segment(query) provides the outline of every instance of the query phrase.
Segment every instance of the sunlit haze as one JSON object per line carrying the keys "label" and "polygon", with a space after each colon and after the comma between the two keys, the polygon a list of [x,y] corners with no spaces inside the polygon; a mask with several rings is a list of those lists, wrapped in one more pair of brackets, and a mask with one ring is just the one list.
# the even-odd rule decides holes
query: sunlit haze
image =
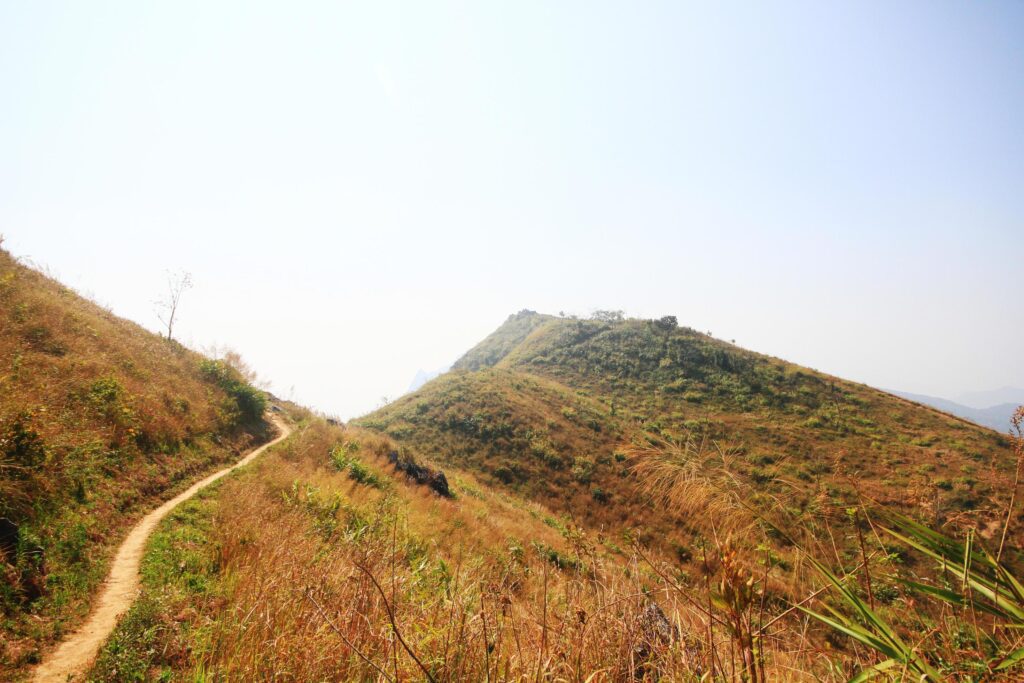
{"label": "sunlit haze", "polygon": [[1024,385],[1021,242],[1024,230],[1024,6],[1020,3],[421,3],[5,3],[0,8],[0,227],[7,249],[126,317],[157,331],[155,308],[169,270],[189,271],[196,285],[183,298],[177,336],[192,347],[231,346],[281,395],[348,419],[403,393],[418,371],[443,369],[520,308],[585,315],[596,309],[621,309],[638,318],[674,314],[685,324],[748,348],[875,386],[954,398],[964,392]]}

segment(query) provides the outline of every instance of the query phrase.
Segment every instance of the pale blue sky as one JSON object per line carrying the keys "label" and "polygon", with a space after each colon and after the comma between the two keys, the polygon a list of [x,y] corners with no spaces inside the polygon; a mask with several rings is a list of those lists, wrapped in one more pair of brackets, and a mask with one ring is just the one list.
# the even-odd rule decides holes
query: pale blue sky
{"label": "pale blue sky", "polygon": [[757,350],[877,386],[941,395],[1024,382],[1021,248],[1024,216],[1024,3],[899,2],[801,3],[344,3],[58,3],[5,1],[0,1],[0,227],[9,247],[124,315],[156,329],[153,307],[166,269],[188,269],[197,283],[183,302],[179,334],[195,346],[226,344],[238,349],[282,393],[342,417],[357,415],[402,392],[418,369],[443,367],[521,307],[550,312],[618,308],[639,316],[676,314],[682,322]]}

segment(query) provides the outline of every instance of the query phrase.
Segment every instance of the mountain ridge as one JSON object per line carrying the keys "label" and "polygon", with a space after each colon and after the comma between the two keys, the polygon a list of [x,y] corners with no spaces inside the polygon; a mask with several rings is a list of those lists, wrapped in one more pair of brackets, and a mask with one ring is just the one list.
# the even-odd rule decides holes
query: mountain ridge
{"label": "mountain ridge", "polygon": [[[494,485],[501,485],[599,527],[641,527],[648,536],[683,545],[693,541],[690,531],[680,533],[679,521],[644,504],[644,485],[635,477],[630,449],[650,438],[713,443],[738,453],[731,461],[737,477],[750,483],[752,495],[789,497],[797,510],[811,505],[817,490],[826,485],[835,499],[851,504],[864,494],[902,508],[938,505],[937,514],[987,517],[991,496],[1005,497],[1003,478],[1010,464],[1008,438],[965,420],[882,391],[744,349],[680,325],[670,316],[657,320],[628,319],[616,312],[600,312],[590,319],[559,317],[525,310],[515,314],[469,351],[446,374],[356,422],[383,432],[414,451],[438,461],[472,469]],[[858,472],[855,486],[846,472]]]}
{"label": "mountain ridge", "polygon": [[890,393],[915,402],[927,405],[999,432],[1006,432],[1010,426],[1010,419],[1020,403],[1003,403],[982,408],[978,408],[966,405],[944,398],[907,392],[890,390]]}

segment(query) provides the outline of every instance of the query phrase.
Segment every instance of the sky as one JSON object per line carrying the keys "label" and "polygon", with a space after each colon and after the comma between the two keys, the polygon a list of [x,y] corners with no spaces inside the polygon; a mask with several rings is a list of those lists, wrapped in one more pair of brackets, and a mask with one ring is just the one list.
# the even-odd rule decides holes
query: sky
{"label": "sky", "polygon": [[1024,3],[900,2],[821,3],[545,2],[22,2],[0,0],[0,229],[7,249],[120,314],[157,331],[156,306],[169,271],[190,271],[194,284],[182,300],[176,335],[195,348],[232,347],[280,394],[347,420],[402,394],[418,371],[444,368],[520,308],[586,315],[595,309],[621,309],[638,318],[667,315],[740,345],[873,386],[954,398],[963,392],[1024,385],[1024,266]]}

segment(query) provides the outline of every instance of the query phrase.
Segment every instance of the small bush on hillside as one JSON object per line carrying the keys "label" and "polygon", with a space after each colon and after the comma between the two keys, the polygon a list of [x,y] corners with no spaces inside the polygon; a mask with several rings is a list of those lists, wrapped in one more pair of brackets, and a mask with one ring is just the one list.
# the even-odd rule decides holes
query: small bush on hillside
{"label": "small bush on hillside", "polygon": [[494,472],[495,476],[502,482],[506,484],[512,483],[515,478],[514,472],[509,468],[505,466],[500,466]]}
{"label": "small bush on hillside", "polygon": [[655,327],[660,330],[666,332],[670,332],[674,330],[678,327],[678,321],[676,316],[665,316],[657,320],[652,321]]}
{"label": "small bush on hillside", "polygon": [[619,310],[595,310],[590,318],[595,321],[610,323],[619,323],[625,320],[625,315],[623,311]]}
{"label": "small bush on hillside", "polygon": [[200,370],[206,379],[215,383],[223,389],[228,395],[238,416],[237,422],[248,423],[259,421],[266,409],[267,403],[266,393],[247,383],[240,373],[223,361],[205,359],[200,362]]}
{"label": "small bush on hillside", "polygon": [[595,462],[589,459],[582,457],[576,457],[573,462],[572,473],[573,477],[578,481],[585,484],[590,482],[593,476],[595,468]]}
{"label": "small bush on hillside", "polygon": [[135,414],[129,403],[129,396],[119,381],[112,377],[104,377],[94,381],[89,387],[84,398],[85,402],[100,416],[107,421],[121,428],[127,428],[133,426],[135,422]]}
{"label": "small bush on hillside", "polygon": [[0,422],[0,516],[9,517],[15,522],[28,513],[40,493],[46,486],[46,477],[41,475],[41,469],[48,457],[48,452],[44,441],[31,425],[31,414],[23,413],[7,424]]}
{"label": "small bush on hillside", "polygon": [[30,425],[31,416],[26,413],[14,419],[0,434],[0,470],[4,475],[14,478],[25,478],[46,459],[46,449],[42,438]]}
{"label": "small bush on hillside", "polygon": [[55,339],[50,329],[43,325],[35,325],[26,329],[23,334],[25,341],[32,350],[56,356],[61,356],[65,354],[66,348],[59,341]]}
{"label": "small bush on hillside", "polygon": [[377,488],[382,487],[382,483],[378,477],[357,458],[353,454],[357,448],[355,444],[347,443],[336,446],[330,453],[330,458],[332,463],[337,470],[347,473],[350,479],[358,483]]}

